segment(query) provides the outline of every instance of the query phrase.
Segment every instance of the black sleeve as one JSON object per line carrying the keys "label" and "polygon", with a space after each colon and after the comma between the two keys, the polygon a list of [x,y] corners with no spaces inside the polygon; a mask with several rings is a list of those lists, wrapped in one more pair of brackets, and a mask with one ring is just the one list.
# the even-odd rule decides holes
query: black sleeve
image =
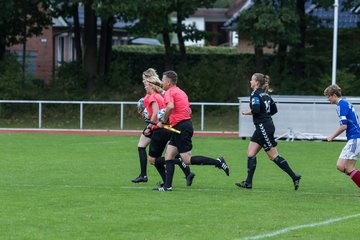
{"label": "black sleeve", "polygon": [[270,112],[271,116],[277,113],[278,112],[276,104],[273,100],[270,105]]}
{"label": "black sleeve", "polygon": [[251,100],[251,112],[254,113],[260,113],[261,108],[260,103],[261,105],[260,98],[257,96],[253,96],[253,98]]}

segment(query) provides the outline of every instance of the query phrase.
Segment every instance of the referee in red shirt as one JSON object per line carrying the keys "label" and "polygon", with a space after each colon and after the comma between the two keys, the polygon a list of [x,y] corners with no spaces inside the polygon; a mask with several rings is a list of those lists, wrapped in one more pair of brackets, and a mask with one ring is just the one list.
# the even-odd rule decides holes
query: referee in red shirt
{"label": "referee in red shirt", "polygon": [[154,190],[161,191],[172,191],[172,184],[174,172],[174,160],[176,155],[180,153],[182,160],[188,165],[212,165],[223,170],[229,177],[229,168],[223,157],[215,159],[204,156],[192,156],[191,149],[192,151],[192,144],[193,128],[191,120],[191,109],[187,94],[178,87],[177,86],[177,74],[173,71],[167,71],[163,73],[162,81],[164,90],[166,91],[164,97],[166,108],[162,122],[158,122],[158,127],[162,127],[165,124],[171,123],[172,127],[182,132],[179,134],[173,132],[166,150],[165,158],[166,166],[166,177],[165,186],[158,188],[154,188]]}

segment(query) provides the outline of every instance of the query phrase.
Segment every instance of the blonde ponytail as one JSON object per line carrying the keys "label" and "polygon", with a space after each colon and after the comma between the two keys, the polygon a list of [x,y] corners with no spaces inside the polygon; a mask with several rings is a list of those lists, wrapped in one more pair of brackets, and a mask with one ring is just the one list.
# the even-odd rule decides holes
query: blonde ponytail
{"label": "blonde ponytail", "polygon": [[270,77],[267,75],[265,75],[261,73],[254,73],[253,76],[255,76],[256,81],[258,82],[260,86],[265,92],[269,93],[273,91],[270,87]]}

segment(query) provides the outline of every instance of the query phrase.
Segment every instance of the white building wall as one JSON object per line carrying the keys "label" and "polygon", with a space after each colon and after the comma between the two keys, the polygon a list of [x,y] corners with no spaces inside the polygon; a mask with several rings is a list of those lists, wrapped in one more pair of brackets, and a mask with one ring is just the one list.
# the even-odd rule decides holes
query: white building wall
{"label": "white building wall", "polygon": [[[190,17],[186,19],[182,22],[186,25],[191,25],[195,23],[196,28],[201,31],[205,31],[205,19],[202,17]],[[205,42],[203,38],[202,40],[196,41],[185,41],[185,45],[188,46],[204,46]],[[178,36],[174,35],[172,41],[172,43],[178,43],[177,37]],[[176,23],[176,17],[172,17],[172,22],[175,23]]]}
{"label": "white building wall", "polygon": [[[272,96],[277,105],[278,113],[273,116],[273,120],[276,128],[275,137],[285,138],[289,140],[298,139],[323,139],[334,132],[339,127],[339,120],[336,111],[336,105],[329,103],[326,97],[318,96],[309,97],[299,96]],[[244,137],[251,137],[255,129],[254,125],[252,121],[252,116],[247,116],[240,114],[239,117],[239,136]],[[360,113],[360,98],[348,97],[343,97],[352,103],[358,114]],[[249,97],[239,98],[240,104],[240,112],[244,109],[249,109]],[[345,132],[335,139],[346,139]]]}
{"label": "white building wall", "polygon": [[231,47],[235,47],[238,46],[239,40],[239,36],[237,32],[235,31],[231,31],[230,34],[231,44],[230,42],[231,46]]}

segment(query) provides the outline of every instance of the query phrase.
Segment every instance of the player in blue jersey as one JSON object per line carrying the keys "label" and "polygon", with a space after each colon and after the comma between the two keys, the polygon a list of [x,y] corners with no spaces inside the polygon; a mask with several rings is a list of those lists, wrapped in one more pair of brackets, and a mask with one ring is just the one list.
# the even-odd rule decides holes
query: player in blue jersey
{"label": "player in blue jersey", "polygon": [[342,98],[341,88],[338,85],[334,84],[329,86],[324,90],[324,94],[328,99],[331,104],[337,104],[337,109],[336,109],[340,122],[340,126],[336,129],[334,133],[326,137],[327,141],[331,141],[345,131],[346,133],[347,142],[340,155],[336,165],[337,169],[342,172],[350,176],[357,186],[360,187],[360,171],[357,169],[355,169],[356,162],[359,157],[360,153],[360,129],[357,115],[354,108],[351,103]]}
{"label": "player in blue jersey", "polygon": [[255,130],[250,140],[247,152],[248,158],[247,162],[248,170],[248,175],[246,180],[241,182],[235,183],[235,185],[241,188],[251,189],[253,177],[256,167],[257,161],[256,156],[259,151],[263,148],[268,156],[272,161],[292,178],[295,190],[299,189],[299,184],[301,177],[301,175],[294,173],[285,159],[281,156],[279,154],[276,148],[277,144],[274,137],[275,127],[271,116],[277,113],[277,108],[275,103],[268,93],[272,91],[269,87],[270,77],[260,73],[254,73],[251,78],[250,85],[253,90],[250,97],[250,110],[243,110],[242,115],[252,115],[255,128]]}

